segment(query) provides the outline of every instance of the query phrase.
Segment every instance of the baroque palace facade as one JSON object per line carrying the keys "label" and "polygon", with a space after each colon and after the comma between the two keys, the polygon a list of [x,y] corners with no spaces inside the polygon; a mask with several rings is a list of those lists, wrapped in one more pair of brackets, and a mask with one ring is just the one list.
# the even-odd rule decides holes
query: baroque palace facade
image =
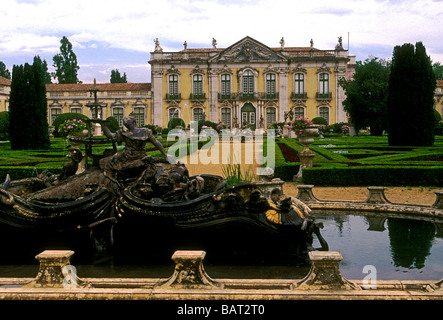
{"label": "baroque palace facade", "polygon": [[[226,48],[217,48],[215,38],[210,48],[187,48],[186,41],[183,50],[175,52],[163,52],[159,42],[155,40],[155,50],[151,54],[151,83],[97,83],[98,98],[104,107],[101,116],[104,120],[110,116],[116,117],[122,127],[123,116],[133,113],[139,126],[150,124],[166,127],[172,117],[181,117],[188,126],[190,121],[207,120],[218,123],[222,122],[229,127],[246,124],[254,128],[266,127],[275,122],[283,122],[289,111],[296,117],[304,116],[310,119],[317,117],[324,117],[330,124],[349,121],[342,104],[346,94],[338,84],[339,77],[351,79],[355,71],[355,56],[348,56],[348,51],[344,50],[340,38],[334,50],[321,50],[314,48],[312,40],[309,47],[285,47],[283,38],[278,48],[271,48],[250,37],[246,37]],[[50,125],[60,113],[75,112],[92,117],[91,110],[87,106],[93,99],[90,93],[94,84],[48,84],[46,88],[48,101],[48,121]],[[8,110],[9,104],[10,80],[0,77],[0,112]],[[443,81],[437,81],[437,88],[435,94],[435,107],[441,115],[443,106]]]}
{"label": "baroque palace facade", "polygon": [[291,111],[295,117],[304,116],[309,118],[322,117],[331,123],[348,121],[341,102],[345,99],[344,90],[338,86],[338,79],[342,77],[351,78],[355,70],[355,57],[348,56],[348,52],[344,50],[340,38],[335,50],[319,50],[314,48],[311,40],[311,47],[296,48],[284,46],[284,39],[281,39],[279,48],[271,48],[250,37],[246,37],[225,49],[217,48],[215,38],[211,49],[188,49],[185,41],[184,50],[177,52],[164,52],[157,40],[155,50],[151,55],[151,68],[153,120],[155,124],[165,124],[171,117],[180,117],[187,123],[204,118],[217,123],[221,121],[229,127],[246,124],[254,128],[266,127],[275,122],[283,122],[287,113]]}

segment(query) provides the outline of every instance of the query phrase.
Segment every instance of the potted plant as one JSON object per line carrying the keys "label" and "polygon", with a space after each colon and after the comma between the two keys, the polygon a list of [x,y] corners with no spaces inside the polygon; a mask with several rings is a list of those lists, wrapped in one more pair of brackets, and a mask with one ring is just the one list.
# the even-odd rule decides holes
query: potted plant
{"label": "potted plant", "polygon": [[318,126],[314,125],[312,121],[307,118],[301,117],[300,117],[290,122],[290,124],[289,129],[294,131],[296,134],[299,140],[304,146],[305,149],[309,149],[309,144],[310,144],[314,141],[314,137],[318,134]]}
{"label": "potted plant", "polygon": [[83,121],[80,119],[73,119],[71,120],[65,120],[65,122],[59,127],[58,132],[61,136],[65,137],[69,135],[72,136],[86,136],[88,133],[87,128],[87,124]]}

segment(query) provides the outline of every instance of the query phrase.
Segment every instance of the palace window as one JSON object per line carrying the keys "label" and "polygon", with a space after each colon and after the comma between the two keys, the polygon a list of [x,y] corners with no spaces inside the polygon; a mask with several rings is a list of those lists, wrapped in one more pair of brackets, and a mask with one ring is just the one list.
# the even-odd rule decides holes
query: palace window
{"label": "palace window", "polygon": [[178,75],[170,75],[169,78],[169,95],[178,95],[179,92],[178,87]]}
{"label": "palace window", "polygon": [[78,107],[71,107],[70,112],[73,113],[82,113],[82,109]]}
{"label": "palace window", "polygon": [[304,79],[304,74],[300,73],[298,73],[294,75],[294,93],[297,95],[303,95],[305,91],[304,86],[305,88]]}
{"label": "palace window", "polygon": [[296,107],[293,109],[294,115],[294,119],[301,118],[303,118],[305,113],[305,109],[302,107]]}
{"label": "palace window", "polygon": [[112,115],[117,121],[119,125],[119,127],[123,127],[123,108],[117,107],[116,107],[112,109]]}
{"label": "palace window", "polygon": [[222,108],[221,111],[221,120],[226,126],[231,127],[231,109],[229,108]]}
{"label": "palace window", "polygon": [[145,125],[145,109],[142,107],[137,107],[135,108],[134,109],[134,116],[136,123],[138,127],[141,127]]}
{"label": "palace window", "polygon": [[319,93],[322,94],[329,94],[329,74],[327,73],[321,73],[319,76]]}
{"label": "palace window", "polygon": [[223,98],[227,98],[228,99],[230,98],[231,88],[231,75],[227,74],[222,74],[221,77],[221,94]]}
{"label": "palace window", "polygon": [[268,107],[267,109],[266,107],[266,126],[268,126],[276,122],[276,108],[272,107]]}
{"label": "palace window", "polygon": [[193,94],[196,96],[201,96],[203,93],[203,76],[200,74],[198,74],[193,76]]}
{"label": "palace window", "polygon": [[201,108],[194,108],[193,111],[193,120],[196,121],[202,121],[203,119],[203,109]]}
{"label": "palace window", "polygon": [[62,109],[60,108],[51,108],[50,115],[52,116],[50,117],[51,125],[52,125],[54,121],[57,117],[58,115],[62,114]]}
{"label": "palace window", "polygon": [[244,72],[243,77],[243,94],[252,95],[254,92],[254,76],[252,71],[248,70]]}
{"label": "palace window", "polygon": [[169,108],[168,112],[168,116],[169,116],[168,120],[170,120],[174,118],[178,118],[179,116],[179,109],[177,108]]}
{"label": "palace window", "polygon": [[319,110],[319,116],[325,119],[329,125],[329,108],[327,107],[320,107]]}
{"label": "palace window", "polygon": [[266,74],[266,97],[269,98],[275,98],[276,90],[276,75],[272,73],[268,73],[270,74]]}

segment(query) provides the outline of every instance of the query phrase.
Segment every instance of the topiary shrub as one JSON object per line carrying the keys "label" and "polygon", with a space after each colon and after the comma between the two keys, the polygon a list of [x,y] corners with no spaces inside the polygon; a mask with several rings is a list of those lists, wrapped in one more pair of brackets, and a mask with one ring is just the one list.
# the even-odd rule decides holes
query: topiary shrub
{"label": "topiary shrub", "polygon": [[55,119],[53,123],[54,129],[53,133],[54,137],[60,137],[62,136],[59,131],[59,127],[67,120],[80,119],[88,119],[88,117],[80,113],[65,113],[61,114]]}
{"label": "topiary shrub", "polygon": [[322,117],[316,117],[312,119],[313,124],[324,125],[328,125],[328,123],[326,119]]}
{"label": "topiary shrub", "polygon": [[168,127],[169,129],[173,129],[177,127],[178,126],[182,126],[184,129],[186,126],[184,120],[180,118],[171,118],[168,123]]}
{"label": "topiary shrub", "polygon": [[106,123],[107,128],[108,127],[110,131],[114,133],[120,129],[119,123],[117,119],[115,117],[111,116],[107,118],[106,121],[110,121]]}

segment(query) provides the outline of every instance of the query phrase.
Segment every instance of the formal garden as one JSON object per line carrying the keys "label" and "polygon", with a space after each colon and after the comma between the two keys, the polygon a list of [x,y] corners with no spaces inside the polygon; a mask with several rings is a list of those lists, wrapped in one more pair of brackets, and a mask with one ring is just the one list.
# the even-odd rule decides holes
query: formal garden
{"label": "formal garden", "polygon": [[[361,133],[357,136],[344,136],[340,134],[325,134],[321,137],[316,136],[310,148],[315,154],[313,167],[303,169],[303,183],[319,186],[366,186],[370,185],[387,186],[414,186],[441,187],[443,183],[443,136],[435,136],[434,146],[388,146],[388,136],[371,136],[365,133]],[[13,180],[33,176],[47,170],[52,173],[58,173],[68,160],[67,156],[70,152],[66,149],[71,143],[64,137],[51,138],[51,147],[47,150],[12,150],[8,141],[0,142],[0,179],[4,180],[8,173]],[[303,145],[295,138],[277,138],[275,140],[275,176],[287,181],[292,181],[293,177],[298,172],[300,164],[298,153],[303,149]],[[160,152],[148,142],[147,147],[147,153],[153,156],[160,156]],[[167,149],[177,142],[168,140],[164,134],[159,140]],[[94,154],[100,154],[106,149],[112,149],[112,144],[94,147]],[[198,147],[207,147],[211,140],[200,140]],[[118,150],[124,146],[117,146]]]}

